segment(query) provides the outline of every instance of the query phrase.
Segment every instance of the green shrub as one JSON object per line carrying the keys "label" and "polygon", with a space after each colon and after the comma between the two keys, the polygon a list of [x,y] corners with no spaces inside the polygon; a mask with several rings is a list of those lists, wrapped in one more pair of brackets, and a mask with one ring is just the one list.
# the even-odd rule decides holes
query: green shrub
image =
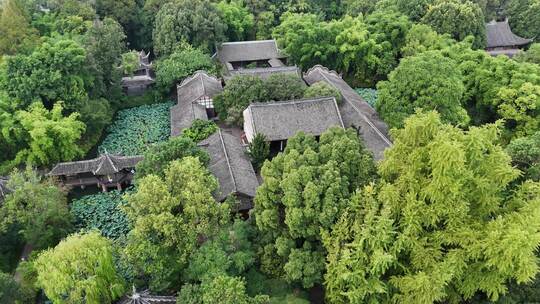
{"label": "green shrub", "polygon": [[126,155],[141,155],[153,144],[167,140],[170,135],[170,115],[169,109],[173,104],[169,102],[152,105],[146,105],[134,108],[119,111],[113,124],[107,130],[107,136],[99,147],[99,151]]}
{"label": "green shrub", "polygon": [[182,134],[183,137],[189,138],[195,142],[201,141],[207,138],[218,130],[218,127],[213,121],[197,119],[193,121],[193,122],[190,128],[185,129]]}
{"label": "green shrub", "polygon": [[323,81],[320,81],[316,83],[307,88],[304,93],[304,97],[306,98],[329,97],[329,96],[334,97],[338,103],[342,103],[342,96],[340,92],[338,90],[327,83]]}
{"label": "green shrub", "polygon": [[130,229],[130,223],[125,213],[120,207],[126,204],[122,193],[117,191],[107,192],[86,196],[73,202],[71,207],[71,211],[76,221],[77,228],[87,230],[96,229],[100,230],[103,236],[114,239],[127,234]]}
{"label": "green shrub", "polygon": [[263,133],[257,133],[254,138],[254,139],[249,145],[249,149],[248,154],[254,166],[257,170],[261,168],[265,160],[269,158],[270,152],[270,146],[265,137]]}

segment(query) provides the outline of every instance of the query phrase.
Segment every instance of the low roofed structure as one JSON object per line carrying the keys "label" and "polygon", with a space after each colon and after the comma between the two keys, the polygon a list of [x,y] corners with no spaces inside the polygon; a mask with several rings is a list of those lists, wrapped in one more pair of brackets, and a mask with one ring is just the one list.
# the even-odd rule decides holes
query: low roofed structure
{"label": "low roofed structure", "polygon": [[141,292],[137,292],[134,287],[131,296],[127,296],[120,300],[117,304],[176,304],[176,297],[172,296],[159,296],[151,295],[148,290],[143,291]]}
{"label": "low roofed structure", "polygon": [[251,163],[239,138],[224,132],[220,129],[212,135],[198,144],[199,146],[206,150],[210,156],[209,170],[217,179],[219,183],[219,190],[215,195],[216,200],[223,201],[231,195],[234,195],[240,200],[241,204],[238,211],[248,210],[252,208],[252,200],[256,193],[256,190],[259,185],[258,181]]}
{"label": "low roofed structure", "polygon": [[359,95],[334,71],[320,65],[316,65],[307,71],[304,75],[304,79],[310,86],[322,80],[335,88],[341,93],[343,100],[339,105],[339,108],[345,127],[352,127],[357,128],[366,146],[373,154],[376,160],[382,159],[384,150],[392,145],[388,135],[388,127],[379,117],[377,112]]}
{"label": "low roofed structure", "polygon": [[329,128],[335,126],[344,128],[344,124],[336,101],[334,97],[324,97],[322,98],[296,100],[280,102],[256,103],[249,105],[247,109],[243,112],[244,122],[244,130],[246,138],[250,143],[253,140],[256,134],[260,133],[265,135],[268,141],[272,142],[279,141],[284,141],[290,138],[300,131],[316,136],[320,135]]}
{"label": "low roofed structure", "polygon": [[105,153],[94,159],[79,161],[59,163],[46,175],[59,177],[62,183],[68,186],[79,186],[84,187],[88,185],[98,185],[104,192],[110,187],[116,187],[120,189],[123,183],[131,183],[133,176],[133,168],[144,158],[141,156],[122,156]]}
{"label": "low roofed structure", "polygon": [[525,46],[532,42],[532,39],[528,39],[517,36],[512,32],[507,18],[506,20],[498,22],[494,20],[486,24],[486,31],[487,45],[486,50],[491,56],[504,55],[511,57],[519,52],[520,48]]}
{"label": "low roofed structure", "polygon": [[155,80],[153,72],[153,66],[149,59],[150,53],[146,54],[143,49],[143,51],[139,52],[139,68],[135,71],[133,75],[127,75],[122,77],[121,84],[123,88],[127,95],[140,95],[144,93],[148,88],[150,86],[155,83]]}
{"label": "low roofed structure", "polygon": [[198,71],[193,75],[185,79],[177,88],[178,104],[172,107],[170,112],[171,118],[171,136],[173,137],[181,135],[183,129],[189,128],[195,119],[207,120],[215,115],[213,101],[213,97],[223,91],[221,81],[215,77],[208,74],[204,71]]}
{"label": "low roofed structure", "polygon": [[228,70],[234,70],[245,65],[258,62],[262,63],[264,62],[273,67],[285,65],[281,60],[287,58],[279,49],[275,40],[259,40],[257,41],[227,42],[218,46],[216,54],[214,55],[222,64],[226,66]]}

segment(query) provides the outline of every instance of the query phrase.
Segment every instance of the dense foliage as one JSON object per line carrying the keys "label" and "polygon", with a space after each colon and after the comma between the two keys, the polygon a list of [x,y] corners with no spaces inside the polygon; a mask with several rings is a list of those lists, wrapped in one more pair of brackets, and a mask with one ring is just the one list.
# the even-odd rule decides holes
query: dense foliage
{"label": "dense foliage", "polygon": [[270,145],[266,138],[264,134],[258,132],[254,137],[248,148],[248,154],[255,169],[259,170],[263,165],[265,161],[269,158],[270,154]]}
{"label": "dense foliage", "polygon": [[341,103],[342,101],[342,97],[340,92],[336,89],[327,83],[323,81],[322,81],[315,83],[310,86],[305,90],[304,94],[304,98],[328,97],[333,97],[336,99],[337,103]]}
{"label": "dense foliage", "polygon": [[357,88],[356,91],[365,101],[373,107],[375,108],[378,100],[378,92],[376,89],[364,88]]}
{"label": "dense foliage", "polygon": [[262,169],[263,184],[258,188],[255,200],[255,218],[259,232],[261,268],[264,272],[277,276],[282,276],[291,282],[297,282],[308,288],[322,282],[324,270],[325,251],[321,243],[321,232],[328,231],[339,217],[356,188],[373,180],[374,166],[371,156],[365,151],[354,130],[333,128],[323,134],[318,143],[314,137],[300,133],[290,139],[284,152],[265,164]]}
{"label": "dense foliage", "polygon": [[470,128],[467,132],[443,123],[437,113],[431,112],[408,117],[404,129],[394,130],[394,146],[387,151],[378,171],[381,177],[379,185],[370,185],[358,191],[332,231],[324,236],[324,243],[329,252],[326,279],[327,300],[333,303],[348,303],[354,300],[364,302],[385,302],[387,298],[400,303],[415,303],[454,302],[471,298],[477,292],[484,293],[493,301],[506,291],[505,284],[512,280],[519,283],[530,282],[538,271],[535,253],[540,241],[539,211],[540,197],[540,184],[529,181],[512,188],[512,183],[519,175],[519,171],[511,166],[510,158],[499,144],[499,125],[490,125]]}
{"label": "dense foliage", "polygon": [[182,131],[182,136],[190,139],[197,143],[198,142],[203,140],[207,138],[218,130],[218,127],[215,122],[208,120],[195,119],[190,127]]}
{"label": "dense foliage", "polygon": [[83,230],[99,230],[103,236],[114,239],[118,238],[127,234],[130,230],[130,224],[125,213],[121,207],[127,204],[123,197],[124,194],[115,190],[108,192],[85,196],[72,202],[70,207],[70,211],[74,218],[76,227]]}
{"label": "dense foliage", "polygon": [[47,247],[55,244],[69,233],[71,229],[71,217],[67,205],[67,201],[65,193],[49,180],[42,181],[36,172],[29,168],[24,171],[12,171],[8,185],[12,191],[0,206],[0,232],[6,232],[10,225],[17,224],[25,241],[38,249]]}
{"label": "dense foliage", "polygon": [[103,141],[99,148],[100,152],[116,153],[124,155],[141,155],[153,144],[167,140],[170,135],[170,120],[169,109],[172,103],[160,103],[162,104],[147,105],[119,111],[116,116],[114,122],[107,130],[107,136]]}
{"label": "dense foliage", "polygon": [[122,296],[125,289],[125,283],[115,270],[113,260],[112,245],[110,241],[102,236],[97,232],[90,232],[86,234],[74,234],[68,237],[55,247],[42,252],[35,262],[37,273],[37,283],[45,292],[48,298],[57,303],[69,303],[108,304]]}

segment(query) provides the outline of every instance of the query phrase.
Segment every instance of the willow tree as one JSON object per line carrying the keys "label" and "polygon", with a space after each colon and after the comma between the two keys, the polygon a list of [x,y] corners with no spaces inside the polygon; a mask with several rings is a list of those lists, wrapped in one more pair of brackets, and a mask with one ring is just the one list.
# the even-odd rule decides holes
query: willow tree
{"label": "willow tree", "polygon": [[333,128],[321,135],[319,143],[313,137],[300,133],[289,140],[285,151],[263,166],[262,170],[263,184],[259,187],[255,201],[255,218],[257,227],[260,233],[260,254],[263,271],[274,276],[281,276],[289,281],[302,283],[307,288],[322,282],[322,277],[324,270],[325,251],[321,243],[321,231],[330,229],[345,207],[350,196],[356,188],[372,180],[374,171],[372,157],[365,151],[355,131]]}
{"label": "willow tree", "polygon": [[35,263],[37,274],[37,283],[45,292],[48,298],[55,303],[70,303],[105,304],[110,303],[122,296],[126,288],[123,280],[116,271],[113,260],[112,245],[111,241],[101,235],[96,230],[87,234],[76,234],[68,237],[55,247],[40,254]]}
{"label": "willow tree", "polygon": [[371,185],[359,190],[331,233],[325,234],[324,243],[329,253],[326,280],[327,300],[332,303],[456,303],[480,292],[495,300],[507,290],[505,284],[511,280],[520,283],[532,281],[538,271],[536,250],[540,244],[540,184],[530,181],[515,186],[514,182],[521,173],[511,165],[511,159],[498,143],[500,130],[498,124],[470,128],[467,132],[443,123],[436,112],[417,114],[407,119],[404,128],[393,131],[394,145],[387,151],[379,169],[381,180],[378,185]]}

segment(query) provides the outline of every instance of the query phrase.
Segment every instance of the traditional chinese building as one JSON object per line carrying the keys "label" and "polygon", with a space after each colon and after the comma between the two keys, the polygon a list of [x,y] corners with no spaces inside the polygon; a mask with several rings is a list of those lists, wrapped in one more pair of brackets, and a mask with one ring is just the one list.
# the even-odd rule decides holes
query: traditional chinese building
{"label": "traditional chinese building", "polygon": [[323,81],[335,88],[341,93],[343,100],[338,106],[341,117],[346,128],[352,127],[357,129],[365,144],[368,150],[372,152],[376,160],[382,159],[384,150],[392,145],[388,135],[388,127],[379,117],[377,112],[359,95],[334,71],[320,65],[316,65],[307,71],[304,75],[304,80],[310,85]]}
{"label": "traditional chinese building", "polygon": [[210,157],[209,170],[217,179],[219,183],[219,189],[214,195],[217,201],[223,202],[229,196],[233,195],[241,202],[236,211],[246,211],[252,208],[253,204],[252,202],[259,184],[253,168],[240,139],[219,129],[218,131],[205,140],[199,143],[199,146],[206,150]]}
{"label": "traditional chinese building", "polygon": [[287,140],[301,131],[309,135],[319,136],[331,127],[345,127],[335,97],[323,97],[321,98],[296,100],[279,102],[257,103],[252,104],[243,112],[245,137],[248,142],[252,142],[256,134],[260,133],[264,135],[271,144],[272,149],[284,150],[283,149]]}
{"label": "traditional chinese building", "polygon": [[94,159],[80,161],[59,163],[46,175],[51,176],[58,177],[63,184],[70,187],[79,187],[83,188],[87,186],[96,185],[105,192],[109,188],[113,187],[121,190],[123,185],[130,185],[133,178],[135,166],[144,158],[141,156],[122,156],[105,153]]}
{"label": "traditional chinese building", "polygon": [[493,21],[486,24],[487,45],[486,50],[491,56],[504,55],[511,57],[520,52],[520,50],[532,42],[532,39],[528,39],[517,36],[512,32],[507,19],[501,22]]}
{"label": "traditional chinese building", "polygon": [[177,88],[178,104],[172,107],[170,112],[171,118],[171,136],[179,136],[184,128],[189,128],[195,119],[200,119],[207,120],[215,116],[213,97],[223,91],[223,88],[220,80],[208,74],[204,71],[198,71],[193,75],[185,79]]}
{"label": "traditional chinese building", "polygon": [[122,78],[121,84],[123,89],[126,94],[131,96],[140,95],[144,94],[149,87],[155,83],[155,79],[152,64],[149,60],[150,53],[146,54],[143,49],[139,54],[139,68],[135,71],[133,75],[127,75]]}

